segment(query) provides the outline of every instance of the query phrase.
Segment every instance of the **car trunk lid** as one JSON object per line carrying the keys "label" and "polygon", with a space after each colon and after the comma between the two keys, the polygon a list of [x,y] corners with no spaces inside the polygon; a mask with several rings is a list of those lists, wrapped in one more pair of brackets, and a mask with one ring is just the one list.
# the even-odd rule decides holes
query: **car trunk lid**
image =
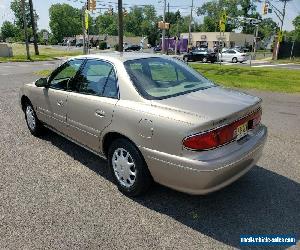
{"label": "car trunk lid", "polygon": [[[260,98],[236,91],[222,88],[223,87],[213,87],[193,92],[182,95],[161,100],[152,100],[152,106],[159,106],[177,112],[181,112],[198,117],[202,121],[204,128],[207,127],[211,128],[225,124],[233,121],[245,116],[259,108],[261,100]],[[197,119],[193,119],[193,121],[197,121]]]}

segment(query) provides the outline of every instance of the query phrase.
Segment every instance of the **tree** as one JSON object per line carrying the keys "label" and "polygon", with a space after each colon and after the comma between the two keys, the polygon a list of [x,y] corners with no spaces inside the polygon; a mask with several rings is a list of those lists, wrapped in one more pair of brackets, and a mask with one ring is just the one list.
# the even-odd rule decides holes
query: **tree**
{"label": "tree", "polygon": [[39,55],[38,44],[37,27],[35,17],[35,12],[33,7],[33,3],[32,0],[29,0],[30,17],[31,19],[29,20],[31,20],[33,35],[34,43],[35,55]]}
{"label": "tree", "polygon": [[142,7],[134,6],[132,7],[131,7],[130,11],[128,14],[124,19],[124,29],[128,32],[135,35],[136,36],[140,36],[144,35],[140,26],[144,20],[143,12],[143,8]]}
{"label": "tree", "polygon": [[[23,17],[22,12],[21,5],[19,0],[12,0],[10,7],[14,14],[16,21],[16,26],[23,30],[24,27]],[[30,7],[28,2],[25,2],[25,14],[27,22],[27,26],[32,28],[32,25],[30,13]],[[37,22],[38,18],[39,18],[35,10],[33,10],[36,22]]]}
{"label": "tree", "polygon": [[110,35],[114,36],[118,35],[118,29],[117,16],[116,14],[110,15],[108,13],[104,13],[104,14],[98,16],[95,21],[95,28],[98,32],[100,34]]}
{"label": "tree", "polygon": [[230,23],[226,25],[226,31],[231,31],[239,27],[239,25],[235,20],[235,19],[238,15],[239,17],[240,11],[238,7],[240,7],[240,0],[229,0],[231,1],[223,0],[212,0],[205,3],[200,7],[199,7],[197,11],[197,15],[204,15],[204,21],[203,26],[204,30],[210,32],[214,32],[219,31],[219,19],[221,15],[225,8],[227,13],[230,13],[230,17],[232,18]]}
{"label": "tree", "polygon": [[253,34],[254,32],[255,26],[251,24],[244,22],[240,22],[237,17],[254,18],[261,18],[257,11],[256,12],[257,7],[253,0],[210,0],[203,4],[197,11],[197,15],[204,15],[204,19],[203,28],[206,31],[219,31],[219,20],[222,13],[225,9],[229,18],[226,27],[226,31],[233,31],[234,29],[241,28],[243,33]]}
{"label": "tree", "polygon": [[293,20],[293,24],[295,28],[293,32],[293,36],[294,40],[300,41],[300,15],[299,15]]}
{"label": "tree", "polygon": [[[243,17],[250,18],[261,19],[261,16],[256,11],[257,7],[254,3],[253,0],[240,0],[238,4],[242,7],[241,8],[239,15]],[[255,30],[255,26],[249,23],[245,22],[243,23],[241,23],[242,31],[243,33],[248,34],[253,34]]]}
{"label": "tree", "polygon": [[143,35],[148,37],[148,43],[154,46],[159,38],[159,31],[157,27],[158,17],[157,19],[156,11],[153,5],[148,5],[143,8],[144,18],[143,23],[142,21],[141,27]]}
{"label": "tree", "polygon": [[53,40],[57,42],[58,42],[62,41],[63,37],[69,37],[74,36],[80,34],[82,34],[82,27],[81,10],[73,7],[67,4],[55,4],[50,7],[49,11],[50,17],[49,25],[53,35]]}
{"label": "tree", "polygon": [[262,40],[266,38],[268,39],[269,38],[273,35],[275,35],[278,28],[279,28],[276,22],[274,22],[272,18],[264,18],[259,25],[259,27],[258,31],[259,31],[258,35]]}
{"label": "tree", "polygon": [[19,33],[19,29],[12,23],[8,21],[4,21],[6,22],[3,22],[1,29],[1,35],[2,39],[12,38],[16,37]]}

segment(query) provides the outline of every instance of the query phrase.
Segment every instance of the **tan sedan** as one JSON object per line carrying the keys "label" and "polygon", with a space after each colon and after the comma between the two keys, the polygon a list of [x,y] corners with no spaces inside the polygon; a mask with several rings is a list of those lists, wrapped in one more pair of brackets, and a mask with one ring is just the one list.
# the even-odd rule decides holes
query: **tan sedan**
{"label": "tan sedan", "polygon": [[40,135],[44,126],[52,130],[102,157],[107,159],[114,180],[121,191],[128,195],[135,196],[147,191],[153,180],[171,188],[191,194],[206,194],[217,190],[231,183],[247,172],[259,160],[267,135],[267,128],[260,123],[261,115],[261,102],[259,98],[218,86],[182,62],[168,57],[138,53],[79,56],[71,59],[59,67],[47,78],[41,78],[34,83],[26,84],[20,90],[20,100],[30,132],[34,135]]}

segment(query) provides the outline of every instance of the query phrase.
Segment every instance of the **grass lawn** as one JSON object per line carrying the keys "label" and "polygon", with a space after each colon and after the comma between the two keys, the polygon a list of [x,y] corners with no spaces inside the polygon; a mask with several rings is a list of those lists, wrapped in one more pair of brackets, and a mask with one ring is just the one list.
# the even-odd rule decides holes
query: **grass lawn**
{"label": "grass lawn", "polygon": [[205,76],[210,79],[221,85],[228,87],[232,87],[244,89],[255,89],[259,90],[280,92],[293,93],[300,92],[300,70],[273,69],[271,68],[256,68],[233,66],[229,66],[214,64],[212,65],[191,63],[190,65]]}
{"label": "grass lawn", "polygon": [[[56,58],[54,57],[74,56],[82,54],[82,50],[61,50],[51,47],[52,46],[39,45],[39,49],[40,55],[38,56],[34,55],[34,48],[32,44],[30,46],[30,50],[31,60],[34,61],[39,61],[52,60]],[[11,46],[13,50],[13,57],[0,57],[0,62],[24,61],[28,61],[26,55],[26,49],[25,44],[19,44],[16,43],[8,45]]]}

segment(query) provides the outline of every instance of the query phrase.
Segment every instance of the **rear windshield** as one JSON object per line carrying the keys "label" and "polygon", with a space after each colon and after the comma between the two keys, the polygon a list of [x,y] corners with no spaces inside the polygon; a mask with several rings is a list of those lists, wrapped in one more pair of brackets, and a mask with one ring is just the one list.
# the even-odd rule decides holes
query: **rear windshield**
{"label": "rear windshield", "polygon": [[146,58],[131,60],[124,62],[125,67],[130,77],[140,94],[147,99],[163,99],[184,94],[190,92],[208,88],[214,86],[213,83],[191,68],[181,61],[157,57]]}

